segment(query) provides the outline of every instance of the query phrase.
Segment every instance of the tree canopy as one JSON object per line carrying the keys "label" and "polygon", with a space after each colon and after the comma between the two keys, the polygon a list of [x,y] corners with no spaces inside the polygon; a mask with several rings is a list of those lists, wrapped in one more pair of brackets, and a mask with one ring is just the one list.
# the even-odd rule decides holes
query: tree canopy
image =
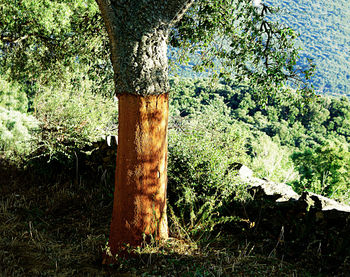
{"label": "tree canopy", "polygon": [[[205,71],[214,77],[247,84],[256,92],[273,93],[287,82],[292,82],[300,89],[308,94],[311,90],[304,81],[312,76],[313,67],[298,67],[298,50],[294,45],[296,34],[293,30],[272,20],[272,15],[278,11],[264,4],[253,6],[250,0],[239,1],[223,0],[197,0],[183,18],[172,29],[169,40],[169,51],[172,69],[190,61],[194,71]],[[36,84],[46,84],[67,78],[76,79],[77,85],[80,79],[87,78],[95,84],[94,89],[103,93],[113,93],[112,82],[113,75],[109,55],[107,35],[96,3],[92,0],[66,1],[46,0],[41,1],[27,0],[19,1],[13,0],[7,1],[1,0],[0,5],[0,47],[1,57],[0,62],[2,74],[8,73],[11,78]]]}

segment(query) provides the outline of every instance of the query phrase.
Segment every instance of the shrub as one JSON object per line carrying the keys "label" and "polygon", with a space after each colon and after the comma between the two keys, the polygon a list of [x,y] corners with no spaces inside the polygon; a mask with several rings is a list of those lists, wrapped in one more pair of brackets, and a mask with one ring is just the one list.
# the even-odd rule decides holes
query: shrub
{"label": "shrub", "polygon": [[268,136],[262,133],[260,133],[258,137],[251,138],[251,152],[252,158],[251,165],[251,169],[256,173],[257,177],[266,178],[272,181],[277,182],[283,182],[285,183],[293,181],[298,178],[298,174],[295,169],[292,159],[290,158],[292,151],[289,147],[281,146],[278,139],[275,141]]}
{"label": "shrub", "polygon": [[34,117],[20,112],[18,111],[10,110],[0,107],[0,150],[6,157],[10,157],[12,155],[13,158],[18,157],[29,154],[32,149],[33,137],[33,132],[38,129],[39,123]]}
{"label": "shrub", "polygon": [[8,82],[5,77],[6,76],[0,76],[0,107],[3,107],[10,110],[14,110],[19,111],[24,113],[27,112],[28,106],[28,101],[27,96],[23,88],[17,83],[13,81],[14,82]]}
{"label": "shrub", "polygon": [[243,191],[235,172],[231,168],[234,163],[243,163],[247,161],[244,145],[245,141],[245,132],[229,117],[230,111],[221,100],[217,99],[204,107],[202,111],[183,118],[177,117],[170,123],[169,134],[168,193],[170,206],[174,208],[176,214],[183,225],[187,227],[193,233],[207,230],[214,227],[217,223],[231,219],[223,217],[221,213],[224,203],[232,201],[235,195]]}
{"label": "shrub", "polygon": [[340,200],[343,202],[349,202],[350,196],[350,153],[347,144],[334,139],[334,140],[324,142],[323,144],[315,149],[307,149],[302,152],[297,152],[293,154],[292,158],[298,169],[301,177],[299,182],[295,182],[294,186],[297,191],[309,190],[313,192]]}
{"label": "shrub", "polygon": [[38,149],[34,156],[43,156],[51,160],[65,161],[72,158],[74,152],[108,135],[116,133],[117,115],[117,106],[115,100],[93,93],[82,86],[78,89],[74,89],[67,87],[45,89],[39,94],[35,100],[35,115],[40,122],[40,133],[38,133]]}

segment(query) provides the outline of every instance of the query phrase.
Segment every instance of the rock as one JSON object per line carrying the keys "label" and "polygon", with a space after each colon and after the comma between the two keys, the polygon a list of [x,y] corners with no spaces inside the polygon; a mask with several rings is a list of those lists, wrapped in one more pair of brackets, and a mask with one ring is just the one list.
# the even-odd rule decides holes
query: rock
{"label": "rock", "polygon": [[241,179],[249,179],[253,177],[253,171],[251,169],[244,165],[242,165],[242,167],[238,170],[238,174]]}
{"label": "rock", "polygon": [[300,195],[293,191],[292,187],[282,183],[276,183],[268,180],[252,177],[252,170],[248,170],[242,164],[237,169],[239,175],[242,168],[242,179],[247,184],[248,190],[254,199],[240,210],[237,205],[230,216],[239,216],[247,219],[243,221],[250,225],[245,227],[250,236],[264,241],[264,249],[272,249],[276,255],[291,261],[303,259],[311,261],[317,267],[322,269],[325,276],[350,276],[350,206],[338,202],[332,199],[310,192],[304,192]]}
{"label": "rock", "polygon": [[253,176],[253,171],[251,169],[244,165],[239,163],[234,163],[230,166],[229,170],[235,170],[237,171],[237,175],[244,181],[246,181],[252,178]]}
{"label": "rock", "polygon": [[[297,200],[301,197],[288,185],[283,183],[277,183],[270,181],[252,177],[252,178],[249,179],[248,183],[249,187],[248,189],[252,194],[252,195],[256,194],[258,188],[262,189],[262,194],[270,198],[274,196],[276,202],[280,202],[292,200]],[[260,197],[264,197],[261,194]]]}
{"label": "rock", "polygon": [[336,210],[350,213],[350,206],[338,202],[334,200],[311,192],[304,192],[301,197],[301,198],[309,201],[309,203],[311,199],[314,203],[310,205],[313,206],[318,209],[324,211],[332,210]]}
{"label": "rock", "polygon": [[336,210],[350,213],[350,206],[340,203],[332,199],[310,192],[305,192],[301,195],[297,194],[289,185],[282,183],[277,183],[270,181],[266,179],[261,179],[252,177],[253,171],[246,166],[241,164],[235,164],[235,169],[238,170],[238,174],[242,180],[245,180],[248,185],[248,190],[254,198],[264,198],[278,202],[291,201],[295,201],[302,202],[306,203],[309,208],[313,207],[315,209],[324,211],[331,210]]}

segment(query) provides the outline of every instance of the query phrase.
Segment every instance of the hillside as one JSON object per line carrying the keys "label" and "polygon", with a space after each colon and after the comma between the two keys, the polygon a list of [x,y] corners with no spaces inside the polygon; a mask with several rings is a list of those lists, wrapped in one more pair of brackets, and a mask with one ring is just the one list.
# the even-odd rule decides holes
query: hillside
{"label": "hillside", "polygon": [[[295,94],[274,97],[264,106],[243,86],[237,87],[221,83],[213,88],[208,80],[172,78],[171,83],[168,166],[168,211],[171,240],[165,244],[152,243],[136,250],[133,258],[120,260],[117,265],[101,267],[101,256],[108,237],[110,217],[112,210],[116,144],[107,138],[96,143],[92,130],[106,128],[115,116],[113,102],[93,97],[88,90],[83,94],[76,90],[67,100],[66,91],[57,91],[57,95],[50,93],[37,97],[37,115],[44,124],[33,126],[35,119],[19,112],[9,114],[5,108],[0,108],[0,133],[5,144],[0,147],[0,222],[0,276],[31,276],[35,275],[66,276],[324,276],[347,276],[350,269],[349,215],[320,210],[323,204],[307,191],[315,191],[349,203],[350,158],[349,143],[350,102],[347,98],[321,97],[303,107]],[[276,187],[273,180],[288,182],[303,195],[296,201],[274,202],[276,195],[261,194],[260,184]],[[253,178],[255,187],[248,195],[246,186],[237,175],[238,164],[245,164],[252,168],[255,175],[266,179]],[[298,153],[295,159],[289,156],[294,152]],[[38,151],[26,154],[32,148]]]}
{"label": "hillside", "polygon": [[[171,80],[172,92],[172,100],[170,105],[171,117],[169,136],[169,172],[176,166],[182,170],[177,172],[191,172],[195,175],[207,175],[203,162],[207,163],[209,168],[223,167],[233,162],[238,162],[248,165],[258,177],[291,184],[296,191],[308,190],[349,203],[350,157],[349,149],[350,135],[349,131],[350,101],[345,97],[319,97],[309,103],[305,103],[292,89],[288,94],[270,97],[266,105],[262,105],[245,87],[233,87],[224,84],[220,84],[213,88],[203,79],[194,80],[188,79],[175,79]],[[183,158],[174,160],[171,153],[173,145],[181,148]],[[221,173],[211,171],[210,176],[218,175],[225,176],[223,169]],[[198,179],[195,183],[203,183],[203,179]],[[184,161],[189,165],[184,170]],[[172,177],[169,177],[169,184],[172,185]],[[189,155],[193,155],[193,160],[189,159]],[[232,183],[231,179],[226,183]],[[196,168],[195,164],[201,165]]]}
{"label": "hillside", "polygon": [[333,1],[317,0],[306,1],[296,0],[270,0],[265,3],[281,8],[281,15],[279,19],[297,31],[300,35],[298,43],[302,49],[301,54],[301,59],[313,58],[317,68],[313,82],[316,92],[320,94],[343,95],[350,96],[350,72],[349,74],[350,63],[350,1],[346,0],[337,0]]}

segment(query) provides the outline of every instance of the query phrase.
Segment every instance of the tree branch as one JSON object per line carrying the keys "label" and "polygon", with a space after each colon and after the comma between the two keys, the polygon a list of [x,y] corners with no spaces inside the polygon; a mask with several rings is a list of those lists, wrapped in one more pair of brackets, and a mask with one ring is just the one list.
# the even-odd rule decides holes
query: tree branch
{"label": "tree branch", "polygon": [[25,35],[21,37],[17,38],[12,37],[8,36],[0,35],[0,39],[5,42],[12,43],[16,44],[28,38],[29,36],[30,35]]}

